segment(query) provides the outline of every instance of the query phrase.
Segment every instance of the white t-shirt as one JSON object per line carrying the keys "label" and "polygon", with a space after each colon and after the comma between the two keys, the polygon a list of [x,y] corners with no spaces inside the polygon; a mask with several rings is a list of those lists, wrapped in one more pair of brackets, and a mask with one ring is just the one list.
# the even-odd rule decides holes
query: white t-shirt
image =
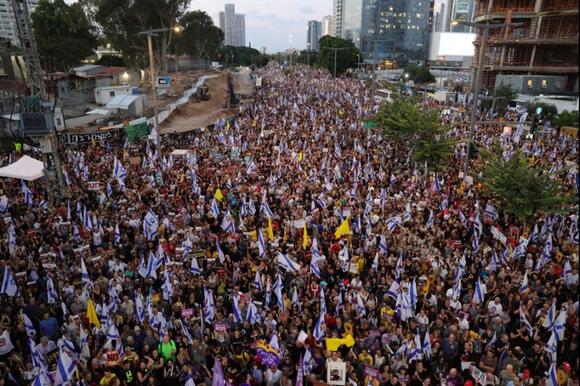
{"label": "white t-shirt", "polygon": [[488,304],[488,312],[490,316],[497,316],[502,314],[503,310],[502,303],[496,304],[495,301],[493,301]]}
{"label": "white t-shirt", "polygon": [[13,344],[11,341],[10,335],[8,331],[9,330],[4,330],[4,331],[0,337],[0,355],[5,355],[10,353],[14,348]]}

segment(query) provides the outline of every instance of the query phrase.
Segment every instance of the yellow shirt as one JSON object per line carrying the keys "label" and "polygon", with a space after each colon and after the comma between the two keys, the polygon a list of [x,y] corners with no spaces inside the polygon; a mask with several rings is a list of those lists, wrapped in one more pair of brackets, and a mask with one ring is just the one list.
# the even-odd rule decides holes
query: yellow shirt
{"label": "yellow shirt", "polygon": [[360,353],[358,357],[358,361],[369,366],[372,366],[373,364],[373,359],[371,355],[369,354]]}
{"label": "yellow shirt", "polygon": [[111,384],[112,382],[116,377],[116,375],[114,374],[108,374],[103,377],[99,383],[100,386],[107,386]]}

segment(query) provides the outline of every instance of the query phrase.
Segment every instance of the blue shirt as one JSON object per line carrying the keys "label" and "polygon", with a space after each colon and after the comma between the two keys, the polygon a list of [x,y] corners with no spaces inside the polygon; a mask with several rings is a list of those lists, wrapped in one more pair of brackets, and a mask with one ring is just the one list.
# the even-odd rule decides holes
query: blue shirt
{"label": "blue shirt", "polygon": [[48,319],[42,320],[40,323],[40,330],[42,334],[50,338],[51,338],[56,335],[58,324],[56,318],[52,317]]}

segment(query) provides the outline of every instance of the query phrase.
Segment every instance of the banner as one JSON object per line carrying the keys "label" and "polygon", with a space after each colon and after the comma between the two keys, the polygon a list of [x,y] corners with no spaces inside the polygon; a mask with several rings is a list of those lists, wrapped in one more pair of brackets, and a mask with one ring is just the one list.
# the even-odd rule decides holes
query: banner
{"label": "banner", "polygon": [[61,133],[59,134],[59,143],[66,143],[74,145],[79,144],[83,144],[90,143],[94,141],[99,141],[99,142],[111,139],[113,136],[113,131],[104,131],[106,132],[101,132],[86,134]]}
{"label": "banner", "polygon": [[256,348],[257,354],[262,364],[268,367],[273,366],[277,366],[280,362],[280,353],[273,347],[269,344],[262,340],[256,344]]}
{"label": "banner", "polygon": [[124,132],[126,136],[128,141],[131,142],[135,141],[136,139],[144,137],[148,135],[150,130],[148,124],[145,122],[142,123],[133,125],[129,125],[124,127]]}

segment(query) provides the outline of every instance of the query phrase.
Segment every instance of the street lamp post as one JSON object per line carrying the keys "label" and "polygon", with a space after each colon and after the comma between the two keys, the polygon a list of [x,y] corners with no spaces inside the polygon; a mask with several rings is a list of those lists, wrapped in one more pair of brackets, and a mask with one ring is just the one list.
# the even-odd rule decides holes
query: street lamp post
{"label": "street lamp post", "polygon": [[[156,81],[155,62],[153,49],[152,36],[162,32],[166,32],[171,30],[171,28],[158,28],[156,29],[152,29],[140,32],[138,35],[146,35],[147,39],[150,67],[150,73],[153,96],[154,124],[156,132],[156,136],[155,140],[156,146],[160,147],[161,143],[160,130],[158,119],[157,98],[156,85]],[[180,32],[182,29],[182,27],[178,25],[172,28],[176,32]]]}
{"label": "street lamp post", "polygon": [[477,68],[477,74],[475,78],[473,102],[469,134],[466,152],[466,157],[464,167],[464,178],[467,177],[469,166],[469,150],[470,146],[473,142],[475,131],[476,122],[479,98],[479,94],[481,89],[481,82],[483,71],[485,52],[490,29],[497,29],[506,27],[522,25],[524,23],[513,23],[491,24],[491,19],[486,19],[485,21],[481,22],[452,21],[452,25],[456,25],[461,24],[477,28],[482,29],[482,37],[478,59]]}

